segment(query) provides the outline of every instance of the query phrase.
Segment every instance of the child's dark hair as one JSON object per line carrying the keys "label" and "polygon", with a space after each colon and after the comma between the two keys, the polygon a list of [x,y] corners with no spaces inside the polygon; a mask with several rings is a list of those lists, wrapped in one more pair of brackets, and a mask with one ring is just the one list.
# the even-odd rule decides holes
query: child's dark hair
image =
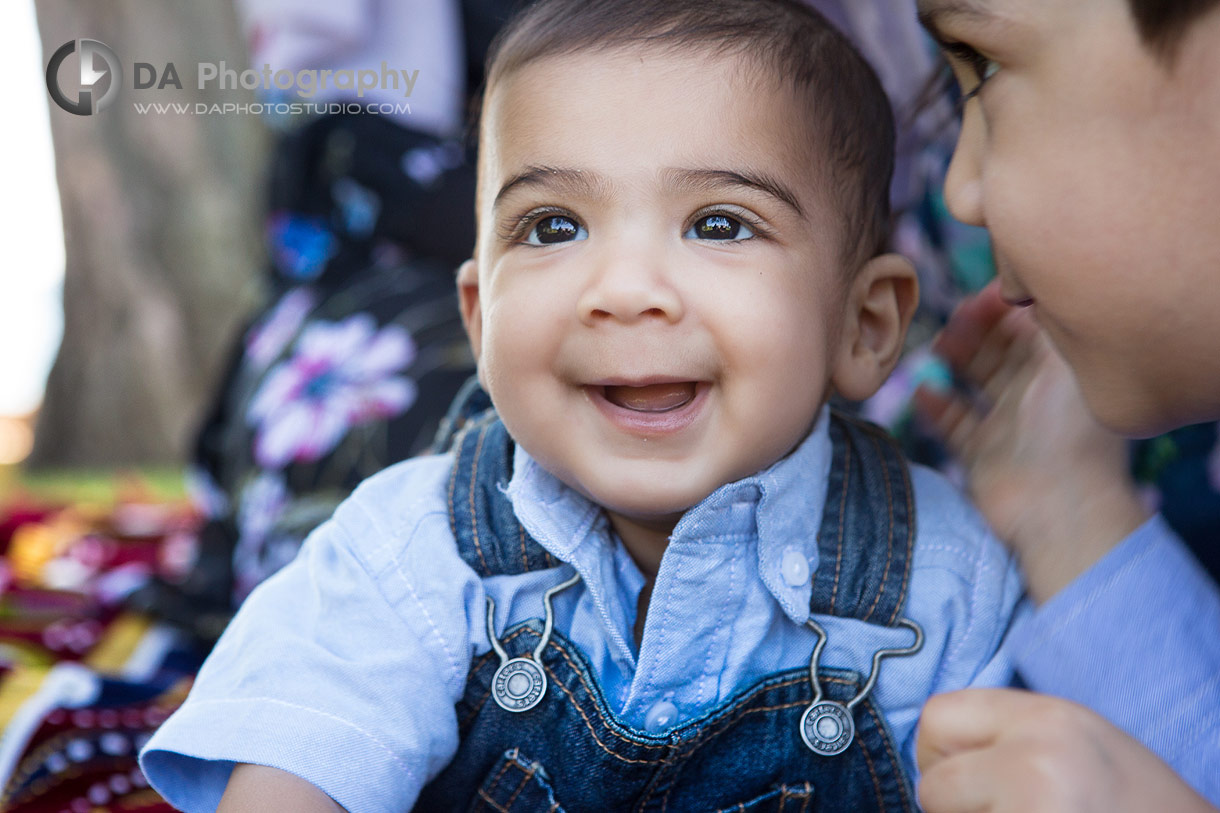
{"label": "child's dark hair", "polygon": [[721,55],[742,55],[781,85],[787,83],[804,103],[803,115],[811,124],[805,136],[818,153],[829,156],[826,176],[829,202],[841,215],[845,228],[843,256],[851,270],[887,248],[890,228],[889,187],[894,161],[894,122],[889,102],[876,74],[845,36],[816,11],[795,0],[538,0],[519,13],[499,35],[488,54],[487,88],[534,60],[578,52],[638,46],[680,52],[698,49]]}
{"label": "child's dark hair", "polygon": [[1199,17],[1220,5],[1220,0],[1127,0],[1141,36],[1145,43],[1163,57],[1172,58],[1178,44],[1192,23]]}

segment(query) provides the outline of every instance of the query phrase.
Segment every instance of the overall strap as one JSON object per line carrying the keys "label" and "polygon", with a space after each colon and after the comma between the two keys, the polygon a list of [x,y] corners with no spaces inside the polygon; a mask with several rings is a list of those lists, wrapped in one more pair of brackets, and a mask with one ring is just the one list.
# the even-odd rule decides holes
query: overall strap
{"label": "overall strap", "polygon": [[[881,428],[833,411],[830,422],[832,460],[819,539],[819,566],[814,576],[811,609],[814,613],[856,618],[872,623],[891,625],[900,617],[905,599],[915,530],[914,499],[906,464],[895,442]],[[511,478],[514,443],[473,378],[450,409],[434,449],[452,448],[455,458],[448,489],[448,508],[451,527],[461,556],[479,576],[512,575],[556,567],[560,563],[527,533],[514,514],[510,499],[500,490]]]}
{"label": "overall strap", "polygon": [[555,567],[561,564],[527,533],[514,514],[510,499],[499,489],[508,483],[512,475],[513,441],[492,409],[485,393],[473,379],[464,386],[444,422],[433,447],[440,450],[452,448],[455,460],[450,476],[447,501],[450,523],[461,557],[482,578],[498,575],[512,575]]}
{"label": "overall strap", "polygon": [[880,427],[832,410],[829,430],[833,448],[824,513],[818,537],[819,563],[814,577],[811,605],[812,613],[856,618],[871,623],[892,625],[900,618],[907,592],[915,535],[914,495],[906,462],[896,442]]}

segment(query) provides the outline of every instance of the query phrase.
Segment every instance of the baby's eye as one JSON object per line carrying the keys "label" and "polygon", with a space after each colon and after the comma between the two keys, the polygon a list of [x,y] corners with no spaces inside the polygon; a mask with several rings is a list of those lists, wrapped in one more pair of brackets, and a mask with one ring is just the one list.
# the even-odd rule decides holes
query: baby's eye
{"label": "baby's eye", "polygon": [[542,218],[532,227],[526,237],[525,242],[532,245],[545,245],[586,239],[588,234],[585,228],[569,217],[561,215],[550,215]]}
{"label": "baby's eye", "polygon": [[698,218],[684,236],[690,239],[731,241],[748,239],[755,236],[751,229],[737,219],[724,214],[713,214]]}

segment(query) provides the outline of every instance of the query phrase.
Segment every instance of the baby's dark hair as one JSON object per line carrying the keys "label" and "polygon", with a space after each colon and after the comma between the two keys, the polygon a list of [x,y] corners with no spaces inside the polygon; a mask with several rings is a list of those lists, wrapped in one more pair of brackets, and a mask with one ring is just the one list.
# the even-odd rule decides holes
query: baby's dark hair
{"label": "baby's dark hair", "polygon": [[1164,57],[1172,58],[1178,44],[1197,18],[1220,5],[1220,0],[1128,0],[1131,11],[1142,38],[1147,45]]}
{"label": "baby's dark hair", "polygon": [[766,76],[794,90],[809,124],[808,133],[792,137],[807,140],[816,151],[829,157],[825,173],[829,202],[841,215],[844,227],[843,258],[851,270],[887,249],[890,227],[889,188],[894,162],[895,125],[889,101],[875,72],[842,33],[816,11],[796,0],[538,0],[514,17],[490,48],[486,73],[488,90],[513,72],[538,59],[580,52],[638,47],[674,52],[702,50],[718,55],[744,56]]}

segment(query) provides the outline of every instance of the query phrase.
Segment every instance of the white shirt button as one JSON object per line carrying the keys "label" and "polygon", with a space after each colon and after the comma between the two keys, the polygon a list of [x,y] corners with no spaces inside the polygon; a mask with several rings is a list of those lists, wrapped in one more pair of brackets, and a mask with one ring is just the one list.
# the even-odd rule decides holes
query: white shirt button
{"label": "white shirt button", "polygon": [[675,705],[667,700],[660,700],[650,707],[645,718],[645,729],[651,732],[658,732],[669,729],[678,721],[678,711]]}
{"label": "white shirt button", "polygon": [[783,552],[781,560],[781,570],[784,581],[792,587],[799,587],[805,584],[810,578],[810,570],[808,560],[802,552],[794,548],[788,548]]}

